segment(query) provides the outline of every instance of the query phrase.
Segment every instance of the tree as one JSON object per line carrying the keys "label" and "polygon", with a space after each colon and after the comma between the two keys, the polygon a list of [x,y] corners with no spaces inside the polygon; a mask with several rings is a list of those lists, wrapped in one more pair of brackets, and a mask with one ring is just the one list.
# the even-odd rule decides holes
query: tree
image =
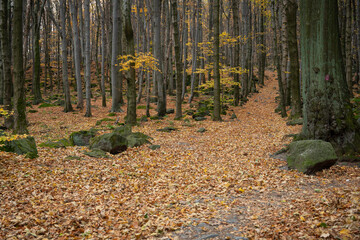
{"label": "tree", "polygon": [[[158,60],[159,68],[161,70],[163,69],[162,64],[163,64],[162,60],[161,35],[160,33],[161,29],[161,0],[153,0],[153,4],[154,30],[153,48],[154,50],[154,57]],[[158,88],[158,104],[157,108],[158,116],[164,116],[166,113],[166,94],[162,71],[155,71],[155,80],[157,84]]]}
{"label": "tree", "polygon": [[287,29],[287,40],[290,62],[290,74],[289,79],[290,77],[291,91],[291,118],[299,118],[302,114],[301,100],[300,91],[300,85],[299,62],[299,58],[297,40],[297,26],[296,22],[297,10],[297,4],[296,0],[287,0],[286,8],[287,22],[286,31]]}
{"label": "tree", "polygon": [[[127,110],[126,123],[132,125],[136,124],[136,95],[135,72],[135,63],[133,62],[130,64],[129,75],[126,79],[127,79]],[[131,1],[129,0],[124,0],[124,11],[125,21],[124,30],[127,43],[128,53],[130,55],[135,57],[134,37],[132,25],[131,20]]]}
{"label": "tree", "polygon": [[219,44],[220,40],[219,39],[219,29],[220,1],[218,0],[213,0],[209,3],[214,5],[214,19],[213,17],[214,23],[214,41],[213,45],[214,53],[214,69],[213,67],[214,73],[214,103],[213,120],[216,121],[221,121],[221,114],[220,116],[221,110],[220,89],[220,72],[219,68],[220,56],[219,50],[220,52]]}
{"label": "tree", "polygon": [[[11,63],[11,47],[10,45],[11,39],[9,35],[10,31],[9,30],[9,17],[8,0],[0,0],[0,26],[1,50],[2,50],[1,54],[3,67],[4,95],[4,101],[5,111],[6,109],[9,113],[12,109],[11,99],[13,90],[12,86]],[[13,118],[14,117],[10,116],[5,119],[5,127],[12,128],[13,124]]]}
{"label": "tree", "polygon": [[175,118],[178,119],[182,117],[182,73],[180,45],[180,38],[178,22],[177,0],[171,0],[172,8],[172,13],[173,33],[175,45],[174,47],[175,49],[175,53],[176,73],[176,111]]}
{"label": "tree", "polygon": [[42,1],[41,0],[37,0],[34,6],[34,1],[32,0],[30,1],[30,5],[32,8],[32,34],[33,62],[33,72],[32,91],[34,96],[33,103],[34,105],[38,104],[43,101],[42,99],[40,87],[40,69],[41,71],[40,62],[40,32],[41,18],[46,0]]}
{"label": "tree", "polygon": [[13,63],[14,85],[14,134],[25,134],[29,131],[27,130],[26,111],[25,83],[23,65],[23,9],[23,0],[14,0],[13,27],[13,36],[12,34],[13,42],[12,50],[13,54]]}
{"label": "tree", "polygon": [[67,48],[66,27],[66,20],[65,16],[66,6],[66,1],[60,1],[60,10],[61,34],[62,40],[61,38],[62,56],[62,71],[63,77],[62,75],[63,81],[63,86],[64,90],[65,100],[64,112],[69,112],[73,111],[73,109],[71,103],[71,98],[69,85],[68,78],[68,71],[67,52]]}
{"label": "tree", "polygon": [[85,0],[84,5],[84,23],[85,47],[85,52],[84,50],[85,57],[85,74],[86,94],[86,111],[85,115],[86,117],[90,117],[92,116],[91,111],[91,76],[91,67],[90,46],[90,0]]}
{"label": "tree", "polygon": [[[233,27],[233,37],[236,38],[239,36],[239,1],[235,0],[232,0],[232,7]],[[235,43],[234,50],[234,67],[238,67],[240,64],[239,58],[240,52],[240,43],[238,39]],[[234,85],[234,100],[233,104],[236,106],[240,105],[239,104],[240,98],[240,90],[238,85]],[[239,83],[240,81],[240,77],[238,73],[234,73],[234,82]]]}
{"label": "tree", "polygon": [[106,100],[105,81],[105,39],[106,41],[105,34],[105,16],[104,9],[101,8],[99,0],[96,0],[96,4],[98,9],[100,10],[101,16],[101,86],[102,102],[102,106],[105,107],[106,107]]}
{"label": "tree", "polygon": [[304,108],[304,122],[301,134],[303,138],[310,139],[321,139],[330,142],[338,152],[345,153],[355,152],[360,150],[360,133],[359,128],[354,119],[351,105],[349,100],[350,96],[349,90],[347,86],[339,36],[338,13],[337,0],[321,0],[317,1],[307,0],[300,1],[300,15],[301,51],[302,73]]}
{"label": "tree", "polygon": [[72,30],[73,38],[74,54],[75,76],[76,80],[77,98],[77,104],[76,108],[83,109],[84,105],[83,100],[82,86],[81,69],[81,57],[80,42],[79,33],[78,20],[78,16],[77,12],[78,12],[76,0],[69,0],[70,4],[70,10],[72,18]]}
{"label": "tree", "polygon": [[111,69],[111,73],[112,95],[112,103],[111,112],[119,112],[121,111],[120,104],[120,90],[121,92],[120,84],[120,80],[118,76],[119,75],[118,70],[119,72],[117,65],[116,67],[117,61],[117,57],[119,53],[119,26],[118,22],[119,14],[119,1],[117,0],[113,0],[113,11],[112,15],[113,19],[112,18],[113,23],[112,34],[112,48]]}

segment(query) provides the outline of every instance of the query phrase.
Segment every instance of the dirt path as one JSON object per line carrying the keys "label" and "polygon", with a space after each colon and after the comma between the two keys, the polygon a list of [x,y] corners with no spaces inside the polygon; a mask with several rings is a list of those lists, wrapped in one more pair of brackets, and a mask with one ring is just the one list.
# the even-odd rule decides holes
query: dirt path
{"label": "dirt path", "polygon": [[[163,120],[152,120],[134,128],[153,137],[152,143],[161,145],[160,149],[154,151],[145,146],[132,149],[108,159],[94,159],[81,154],[85,148],[71,147],[64,149],[39,148],[40,158],[33,160],[1,152],[0,171],[0,238],[7,239],[37,238],[58,239],[142,239],[146,238],[175,239],[300,239],[317,239],[321,237],[356,239],[359,235],[360,168],[336,166],[315,176],[308,176],[281,168],[286,162],[270,158],[270,154],[280,149],[292,139],[283,138],[286,134],[295,133],[301,128],[286,126],[285,121],[275,112],[276,81],[270,80],[245,106],[233,108],[238,119],[230,120],[230,115],[224,116],[224,122],[217,123],[209,120],[202,122],[173,121],[173,114]],[[40,109],[29,117],[31,125],[30,131],[34,133],[38,143],[46,140],[67,136],[70,132],[95,126],[96,121],[105,117],[108,111],[99,107],[94,109],[94,118],[84,118],[82,113],[61,114],[61,108]],[[179,130],[168,133],[155,130],[170,125]],[[201,127],[207,129],[203,134],[196,131]],[[80,159],[66,158],[74,155]]]}

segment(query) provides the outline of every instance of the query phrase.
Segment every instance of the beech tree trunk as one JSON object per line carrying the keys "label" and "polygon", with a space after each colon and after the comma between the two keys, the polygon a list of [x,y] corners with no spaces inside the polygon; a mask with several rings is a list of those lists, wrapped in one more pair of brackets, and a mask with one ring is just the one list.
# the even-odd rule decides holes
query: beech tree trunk
{"label": "beech tree trunk", "polygon": [[65,103],[64,112],[69,112],[73,111],[73,109],[71,103],[71,98],[69,85],[68,78],[68,71],[67,52],[67,48],[66,27],[66,19],[65,17],[66,5],[65,1],[61,1],[60,4],[60,11],[61,29],[61,33],[62,39],[61,37],[62,55],[62,72],[63,86],[65,98]]}
{"label": "beech tree trunk", "polygon": [[175,45],[175,53],[176,75],[176,106],[175,119],[180,119],[182,116],[182,81],[181,57],[180,46],[180,38],[178,22],[177,0],[171,0],[172,8],[172,13],[173,33]]}
{"label": "beech tree trunk", "polygon": [[[162,60],[161,39],[161,32],[160,34],[161,26],[161,0],[153,0],[153,7],[154,29],[154,37],[153,42],[154,56],[157,60],[159,65],[158,67],[160,70],[163,69],[162,64]],[[157,108],[158,116],[164,116],[166,113],[166,95],[164,83],[162,73],[158,71],[155,71],[155,78],[157,83],[158,89],[158,103]]]}
{"label": "beech tree trunk", "polygon": [[25,83],[23,65],[23,0],[14,0],[13,24],[13,36],[12,34],[13,42],[13,63],[14,85],[14,134],[24,134],[28,133],[27,127],[26,114],[26,106],[25,87]]}
{"label": "beech tree trunk", "polygon": [[351,33],[352,19],[351,2],[350,0],[346,0],[346,12],[345,41],[345,49],[346,77],[346,81],[349,89],[350,97],[354,96],[353,95],[352,88],[352,47],[351,43],[352,31]]}
{"label": "beech tree trunk", "polygon": [[83,109],[84,105],[83,98],[82,86],[81,69],[81,57],[80,42],[79,33],[78,22],[78,18],[77,11],[78,13],[77,5],[76,0],[69,0],[70,4],[70,8],[72,19],[72,28],[74,52],[75,77],[76,78],[77,100],[77,104],[76,108]]}
{"label": "beech tree trunk", "polygon": [[297,8],[298,8],[296,0],[287,0],[287,6],[286,10],[287,20],[287,24],[286,28],[287,32],[288,47],[290,60],[290,75],[289,75],[291,87],[291,118],[297,118],[301,117],[302,113],[302,108],[300,92],[300,85],[299,62],[299,58],[297,40],[297,23],[296,19],[297,13]]}
{"label": "beech tree trunk", "polygon": [[220,46],[219,40],[220,42],[219,36],[220,32],[219,31],[220,24],[219,22],[220,8],[220,4],[219,0],[213,0],[209,2],[211,3],[209,4],[214,4],[214,19],[213,17],[214,23],[214,42],[213,46],[214,52],[214,99],[214,105],[213,120],[216,121],[221,121],[221,114],[220,116],[221,110],[220,88],[220,73],[219,68],[220,56],[219,51],[220,49],[219,44]]}
{"label": "beech tree trunk", "polygon": [[[11,39],[9,35],[9,23],[8,19],[9,15],[8,2],[7,0],[0,0],[0,32],[1,44],[2,44],[1,48],[2,52],[1,53],[3,64],[4,91],[4,102],[3,100],[5,110],[10,112],[12,109],[11,99],[12,97],[12,89],[13,89],[12,85],[11,62],[11,44],[10,46]],[[13,117],[11,116],[6,118],[5,119],[5,128],[13,128]]]}
{"label": "beech tree trunk", "polygon": [[[127,110],[126,123],[131,125],[135,125],[137,120],[136,119],[136,99],[135,68],[135,63],[131,63],[130,66],[129,73],[127,79]],[[127,42],[128,54],[132,56],[135,56],[134,36],[133,31],[131,20],[131,0],[124,0],[124,18],[125,16],[124,23],[125,23],[124,27],[125,37]]]}
{"label": "beech tree trunk", "polygon": [[[231,7],[232,7],[233,27],[233,37],[236,38],[240,35],[239,30],[239,1],[237,0],[232,0]],[[237,40],[234,47],[234,61],[233,65],[237,68],[240,67],[239,54],[240,56],[240,42],[238,38]],[[236,107],[237,106],[239,105],[240,97],[240,90],[239,85],[235,85],[234,88],[234,98],[233,103]],[[234,73],[234,80],[235,84],[240,83],[240,76],[238,73]]]}
{"label": "beech tree trunk", "polygon": [[84,50],[85,58],[85,75],[86,95],[86,110],[85,117],[92,117],[91,108],[91,66],[90,49],[91,51],[90,42],[90,0],[85,0],[84,3],[84,25],[85,45],[85,52]]}
{"label": "beech tree trunk", "polygon": [[359,128],[354,119],[352,109],[350,102],[350,93],[347,85],[342,56],[339,36],[338,13],[337,0],[302,0],[300,3],[300,23],[302,76],[304,107],[304,122],[302,132],[303,137],[309,139],[321,139],[330,142],[339,153],[351,153],[360,151],[360,133]]}

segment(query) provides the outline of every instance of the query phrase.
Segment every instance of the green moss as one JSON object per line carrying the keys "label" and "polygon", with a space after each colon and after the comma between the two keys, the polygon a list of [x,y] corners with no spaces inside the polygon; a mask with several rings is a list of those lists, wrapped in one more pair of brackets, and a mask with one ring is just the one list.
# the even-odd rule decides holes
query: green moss
{"label": "green moss", "polygon": [[41,103],[43,104],[39,105],[39,108],[53,107],[57,105],[55,105],[50,103]]}

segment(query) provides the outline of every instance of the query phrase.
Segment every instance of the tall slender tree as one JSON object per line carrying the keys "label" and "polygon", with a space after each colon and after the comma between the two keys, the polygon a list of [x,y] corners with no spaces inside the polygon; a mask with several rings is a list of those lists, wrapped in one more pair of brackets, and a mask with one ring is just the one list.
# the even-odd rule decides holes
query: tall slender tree
{"label": "tall slender tree", "polygon": [[[132,125],[136,124],[136,95],[135,72],[135,63],[132,62],[130,66],[129,73],[127,80],[127,114],[126,123]],[[134,37],[132,25],[131,20],[131,0],[124,0],[124,18],[125,16],[124,23],[124,30],[127,43],[128,54],[135,57],[135,50]]]}
{"label": "tall slender tree", "polygon": [[23,0],[14,0],[13,29],[13,34],[12,36],[13,40],[13,44],[12,48],[13,56],[14,89],[14,133],[19,134],[24,134],[28,133],[27,127],[26,114],[25,83],[23,65]]}
{"label": "tall slender tree", "polygon": [[220,52],[220,41],[219,36],[220,32],[219,29],[220,25],[219,21],[220,9],[220,1],[218,0],[213,0],[209,3],[214,5],[214,37],[214,41],[213,46],[214,52],[214,56],[213,61],[214,59],[214,103],[213,120],[216,121],[221,121],[221,114],[220,116],[221,110],[220,87],[220,55],[219,50]]}
{"label": "tall slender tree", "polygon": [[84,105],[83,100],[82,83],[81,70],[81,59],[80,40],[79,36],[78,17],[78,12],[77,1],[75,0],[69,0],[70,5],[70,9],[72,20],[73,47],[74,51],[74,55],[75,75],[76,80],[77,98],[77,104],[76,108],[83,109]]}
{"label": "tall slender tree", "polygon": [[[235,43],[234,50],[233,59],[234,57],[234,62],[233,64],[236,68],[240,66],[239,56],[240,54],[240,43],[238,38],[239,34],[239,1],[235,0],[232,0],[231,7],[232,7],[233,27],[233,37],[237,39]],[[236,84],[234,87],[234,99],[233,103],[236,107],[237,106],[239,105],[240,97],[240,92],[239,85]],[[234,73],[234,80],[235,84],[240,82],[240,76],[238,73]]]}
{"label": "tall slender tree", "polygon": [[180,45],[180,38],[178,22],[177,0],[171,0],[172,8],[172,13],[173,35],[175,44],[174,49],[175,47],[175,53],[176,75],[176,109],[175,118],[178,119],[182,117],[182,97],[181,99],[182,91],[182,73]]}
{"label": "tall slender tree", "polygon": [[91,57],[90,48],[91,50],[90,43],[90,0],[85,0],[84,3],[84,25],[85,45],[85,52],[84,50],[85,58],[85,75],[86,95],[86,110],[85,117],[90,117],[92,116],[91,109]]}

